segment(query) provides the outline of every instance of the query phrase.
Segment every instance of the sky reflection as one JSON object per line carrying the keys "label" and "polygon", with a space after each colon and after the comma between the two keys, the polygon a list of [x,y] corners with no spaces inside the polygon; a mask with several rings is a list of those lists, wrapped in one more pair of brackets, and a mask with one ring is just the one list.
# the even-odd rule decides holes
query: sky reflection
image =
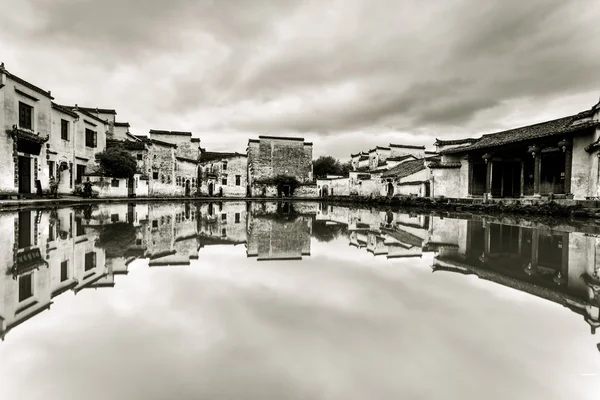
{"label": "sky reflection", "polygon": [[[127,264],[127,273],[114,276],[114,287],[67,291],[53,298],[50,308],[10,331],[0,345],[0,385],[6,398],[31,399],[153,399],[176,398],[305,399],[492,398],[595,399],[600,391],[600,362],[595,339],[581,315],[554,302],[471,275],[431,271],[443,251],[424,251],[420,257],[386,258],[350,245],[352,224],[348,231],[327,242],[309,238],[310,255],[295,260],[259,262],[248,251],[255,239],[246,237],[246,245],[197,243],[198,250],[182,249],[163,260],[181,260],[181,254],[192,254],[188,265],[150,265],[150,257],[140,257]],[[283,233],[300,219],[310,226],[309,235],[322,228],[323,211],[317,207],[312,214],[306,212],[275,222]],[[255,228],[241,230],[254,233],[261,224],[271,225],[273,220],[249,209],[248,218]],[[261,253],[280,257],[264,238],[256,241]],[[203,211],[199,209],[197,231],[207,237]],[[152,226],[156,211],[151,207],[141,227]],[[6,300],[12,293],[3,285],[3,318],[8,318]],[[440,237],[430,229],[441,221],[430,221],[425,238]],[[302,234],[290,235],[301,243],[294,251],[306,247]],[[576,298],[577,290],[552,290]],[[146,249],[163,255],[164,248]],[[177,215],[179,204],[168,209]],[[212,228],[221,237],[220,225]],[[93,228],[84,228],[89,239]],[[43,233],[38,240],[40,245],[46,241]],[[153,242],[151,234],[142,241]],[[170,243],[178,244],[175,234]],[[278,244],[286,237],[281,232]]]}

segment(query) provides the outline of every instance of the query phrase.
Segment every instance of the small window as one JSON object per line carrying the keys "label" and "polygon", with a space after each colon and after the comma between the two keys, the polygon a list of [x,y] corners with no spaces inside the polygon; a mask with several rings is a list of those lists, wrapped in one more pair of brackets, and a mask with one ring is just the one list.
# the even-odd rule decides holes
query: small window
{"label": "small window", "polygon": [[235,223],[240,223],[240,213],[235,213]]}
{"label": "small window", "polygon": [[61,139],[64,140],[69,140],[69,123],[67,120],[61,119]]}
{"label": "small window", "polygon": [[136,244],[137,246],[141,246],[142,244],[142,239],[136,239]]}
{"label": "small window", "polygon": [[119,214],[112,214],[111,217],[111,222],[118,222],[119,220]]}
{"label": "small window", "polygon": [[161,183],[165,183],[165,176],[163,175],[161,175]]}
{"label": "small window", "polygon": [[221,216],[221,220],[225,221],[227,217],[227,216],[224,212]]}
{"label": "small window", "polygon": [[223,175],[222,178],[222,185],[227,185],[227,175]]}
{"label": "small window", "polygon": [[143,154],[137,154],[137,160],[141,160],[139,161],[143,160]]}
{"label": "small window", "polygon": [[222,170],[225,171],[227,170],[227,161],[223,161],[222,164]]}
{"label": "small window", "polygon": [[33,296],[33,289],[32,280],[33,274],[24,275],[19,277],[19,302],[26,300]]}
{"label": "small window", "polygon": [[159,175],[158,172],[153,172],[152,177],[154,179],[159,179]]}
{"label": "small window", "polygon": [[112,179],[111,182],[111,186],[114,187],[119,187],[120,182],[119,179]]}
{"label": "small window", "polygon": [[85,133],[86,148],[87,147],[92,148],[96,148],[97,146],[97,133],[94,131],[90,129],[86,128]]}
{"label": "small window", "polygon": [[153,220],[152,223],[152,227],[154,228],[158,228],[158,220]]}
{"label": "small window", "polygon": [[19,127],[25,129],[33,130],[33,107],[19,101]]}
{"label": "small window", "polygon": [[236,186],[240,186],[241,184],[241,175],[236,175],[235,178],[235,182]]}
{"label": "small window", "polygon": [[55,162],[53,161],[48,161],[49,175],[50,178],[54,178],[55,176]]}
{"label": "small window", "polygon": [[88,271],[96,267],[96,252],[89,252],[85,254],[84,271]]}
{"label": "small window", "polygon": [[63,282],[67,280],[68,278],[68,261],[66,260],[61,262],[61,274],[60,281]]}
{"label": "small window", "polygon": [[170,184],[171,182],[171,177],[169,174],[167,177],[167,183]]}

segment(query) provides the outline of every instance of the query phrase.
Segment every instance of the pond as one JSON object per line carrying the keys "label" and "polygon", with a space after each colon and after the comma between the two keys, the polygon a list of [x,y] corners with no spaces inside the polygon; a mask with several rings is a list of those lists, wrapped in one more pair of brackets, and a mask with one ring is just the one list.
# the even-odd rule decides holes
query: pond
{"label": "pond", "polygon": [[579,225],[476,216],[411,214],[403,211],[334,206],[313,202],[225,202],[113,204],[0,213],[0,387],[3,399],[104,399],[464,399],[597,399],[600,394],[600,337],[594,333],[600,326],[600,229],[593,224]]}

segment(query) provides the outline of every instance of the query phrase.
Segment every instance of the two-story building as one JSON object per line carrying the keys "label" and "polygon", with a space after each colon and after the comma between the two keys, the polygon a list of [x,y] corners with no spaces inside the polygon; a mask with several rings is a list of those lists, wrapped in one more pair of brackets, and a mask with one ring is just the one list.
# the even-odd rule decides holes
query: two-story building
{"label": "two-story building", "polygon": [[199,164],[200,182],[199,191],[201,195],[210,196],[241,197],[247,196],[249,191],[248,180],[248,158],[246,154],[234,152],[210,152],[202,150]]}

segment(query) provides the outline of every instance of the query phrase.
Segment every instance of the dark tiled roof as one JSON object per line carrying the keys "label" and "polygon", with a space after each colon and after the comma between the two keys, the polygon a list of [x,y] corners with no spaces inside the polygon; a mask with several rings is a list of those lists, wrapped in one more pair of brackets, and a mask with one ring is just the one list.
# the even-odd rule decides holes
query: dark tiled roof
{"label": "dark tiled roof", "polygon": [[466,144],[470,144],[475,142],[479,140],[480,139],[472,138],[459,139],[451,140],[441,140],[436,138],[434,145],[438,146],[455,145]]}
{"label": "dark tiled roof", "polygon": [[75,118],[78,118],[78,115],[74,112],[67,108],[52,102],[51,104],[52,108],[56,109],[57,110]]}
{"label": "dark tiled roof", "polygon": [[435,161],[428,164],[428,167],[432,169],[447,169],[458,168],[462,167],[460,162],[446,163],[442,163],[439,161]]}
{"label": "dark tiled roof", "polygon": [[376,149],[389,150],[390,150],[390,147],[376,146]]}
{"label": "dark tiled roof", "polygon": [[404,155],[402,156],[390,157],[385,161],[401,161],[405,160],[409,158],[416,158],[412,155]]}
{"label": "dark tiled roof", "polygon": [[411,149],[415,149],[424,150],[425,148],[425,146],[407,145],[393,144],[388,145],[391,147],[404,148]]}
{"label": "dark tiled roof", "polygon": [[24,80],[12,74],[6,70],[2,68],[0,71],[4,71],[9,78],[15,82],[18,83],[31,90],[41,94],[48,98],[52,100],[55,98],[52,96],[50,91],[47,91]]}
{"label": "dark tiled roof", "polygon": [[197,160],[192,159],[184,157],[178,156],[177,155],[176,159],[182,161],[187,162],[194,163],[194,164],[198,162]]}
{"label": "dark tiled roof", "polygon": [[118,114],[116,112],[116,110],[112,109],[97,108],[89,107],[79,107],[79,109],[92,113],[115,114],[114,115]]}
{"label": "dark tiled roof", "polygon": [[200,163],[207,162],[221,159],[225,159],[237,157],[247,157],[246,154],[239,153],[235,152],[203,152],[200,157]]}
{"label": "dark tiled roof", "polygon": [[578,115],[573,115],[549,121],[527,126],[484,135],[475,142],[469,145],[440,151],[441,154],[459,153],[488,148],[535,139],[553,136],[577,131],[599,125],[597,121],[589,121],[573,125],[572,122],[579,118]]}
{"label": "dark tiled roof", "polygon": [[73,112],[78,112],[88,117],[96,120],[104,124],[108,122],[94,115],[87,111],[86,110],[85,108],[81,108],[76,105],[76,106],[59,105],[62,107],[68,109]]}
{"label": "dark tiled roof", "polygon": [[154,139],[148,139],[149,142],[153,144],[169,147],[177,148],[177,145],[175,144]]}
{"label": "dark tiled roof", "polygon": [[369,159],[368,155],[361,155],[359,159],[359,161],[369,160],[367,159]]}
{"label": "dark tiled roof", "polygon": [[116,122],[115,121],[114,126],[121,127],[130,127],[130,124],[127,122]]}
{"label": "dark tiled roof", "polygon": [[282,137],[276,136],[268,136],[263,135],[259,136],[259,139],[266,139],[285,140],[303,141],[305,140],[304,138],[296,137],[286,137],[280,136]]}
{"label": "dark tiled roof", "polygon": [[127,140],[125,141],[110,139],[106,139],[106,148],[115,147],[121,147],[127,150],[146,150],[146,143],[142,141],[131,141]]}
{"label": "dark tiled roof", "polygon": [[192,138],[191,141],[193,143],[200,143],[200,138]]}
{"label": "dark tiled roof", "polygon": [[400,179],[425,169],[424,161],[419,159],[415,160],[407,161],[396,166],[385,172],[381,177],[392,177]]}
{"label": "dark tiled roof", "polygon": [[171,135],[176,136],[192,136],[191,132],[176,131],[156,130],[152,130],[152,129],[148,132],[151,134]]}

